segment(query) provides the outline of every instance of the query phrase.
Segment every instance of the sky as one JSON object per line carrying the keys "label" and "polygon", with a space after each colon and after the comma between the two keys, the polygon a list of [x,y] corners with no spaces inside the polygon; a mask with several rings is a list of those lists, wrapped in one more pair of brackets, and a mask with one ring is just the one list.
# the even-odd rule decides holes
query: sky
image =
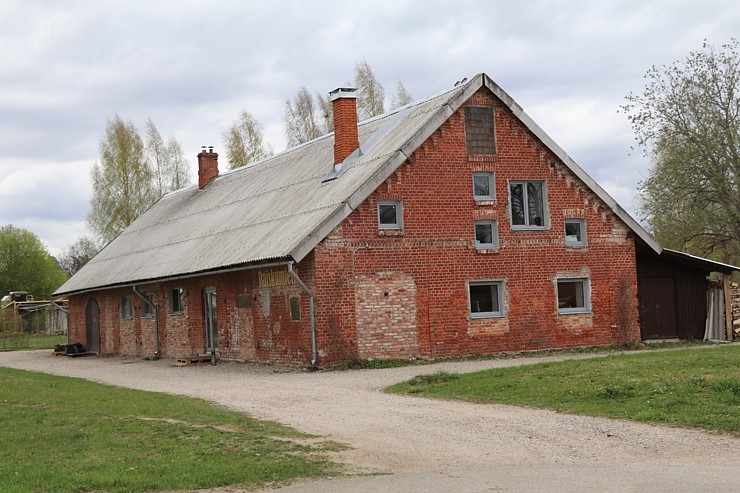
{"label": "sky", "polygon": [[485,71],[588,173],[627,210],[635,215],[638,182],[646,177],[651,163],[635,145],[634,135],[625,114],[619,111],[629,93],[642,93],[649,67],[669,65],[700,49],[705,39],[717,47],[740,35],[740,3],[735,0],[655,1],[505,0],[364,0],[354,1],[150,0],[104,1],[0,0],[0,172],[0,227],[9,224],[30,230],[57,256],[89,231],[84,220],[90,209],[91,188],[90,169],[99,158],[99,142],[108,119],[116,115],[133,122],[143,134],[146,118],[151,118],[164,137],[175,136],[190,163],[191,180],[197,181],[197,154],[205,144],[222,150],[222,133],[244,109],[261,121],[266,139],[277,152],[286,148],[282,119],[284,104],[303,85],[313,92],[328,92],[351,81],[355,62],[366,60],[390,97],[399,79],[417,100],[452,87],[456,81]]}

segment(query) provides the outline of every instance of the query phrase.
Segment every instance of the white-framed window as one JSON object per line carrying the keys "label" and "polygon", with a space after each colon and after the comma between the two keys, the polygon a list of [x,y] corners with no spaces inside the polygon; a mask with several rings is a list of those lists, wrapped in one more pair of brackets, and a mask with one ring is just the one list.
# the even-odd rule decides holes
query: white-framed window
{"label": "white-framed window", "polygon": [[547,224],[546,218],[547,212],[546,186],[544,181],[512,181],[509,183],[510,199],[510,205],[512,229],[547,229]]}
{"label": "white-framed window", "polygon": [[143,293],[143,297],[146,301],[142,300],[141,305],[141,316],[144,318],[150,318],[154,316],[154,307],[153,305],[154,301],[154,297],[153,293]]}
{"label": "white-framed window", "polygon": [[565,219],[565,244],[571,246],[586,246],[586,227],[584,219]]}
{"label": "white-framed window", "polygon": [[378,202],[378,225],[379,229],[403,229],[403,214],[401,202],[396,200],[382,200]]}
{"label": "white-framed window", "polygon": [[468,284],[468,290],[470,305],[470,314],[472,318],[500,317],[504,315],[503,300],[503,281],[470,281]]}
{"label": "white-framed window", "polygon": [[561,314],[578,313],[587,313],[591,311],[590,300],[590,283],[588,278],[572,278],[568,279],[557,279],[557,290],[558,312]]}
{"label": "white-framed window", "polygon": [[184,291],[182,287],[176,287],[169,290],[170,295],[169,298],[169,314],[179,314],[183,312],[183,295]]}
{"label": "white-framed window", "polygon": [[479,220],[475,222],[475,245],[477,249],[494,249],[498,247],[497,221],[493,220]]}
{"label": "white-framed window", "polygon": [[131,295],[125,295],[121,297],[121,319],[133,319],[133,300]]}
{"label": "white-framed window", "polygon": [[473,172],[473,196],[475,201],[487,201],[495,199],[494,176],[492,172]]}

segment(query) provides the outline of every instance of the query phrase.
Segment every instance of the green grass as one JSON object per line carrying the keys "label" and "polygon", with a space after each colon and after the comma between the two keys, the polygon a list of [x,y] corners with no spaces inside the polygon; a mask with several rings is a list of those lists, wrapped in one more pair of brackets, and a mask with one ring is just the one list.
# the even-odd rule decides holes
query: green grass
{"label": "green grass", "polygon": [[740,437],[740,346],[733,345],[699,349],[680,349],[668,351],[618,355],[614,354],[601,358],[565,361],[491,370],[468,374],[441,373],[420,377],[387,388],[392,392],[447,399],[456,399],[480,403],[500,403],[551,409],[567,413],[607,417],[722,431]]}
{"label": "green grass", "polygon": [[55,345],[67,343],[67,335],[61,335],[31,334],[27,333],[0,333],[0,350],[25,350],[48,349],[53,349]]}
{"label": "green grass", "polygon": [[334,442],[321,442],[277,424],[253,419],[200,400],[107,386],[82,380],[0,368],[0,480],[3,492],[136,492],[208,488],[229,485],[255,487],[273,483],[282,484],[301,477],[321,477],[341,473],[339,467],[328,459],[328,453],[342,447]]}
{"label": "green grass", "polygon": [[338,371],[365,369],[381,369],[425,365],[448,362],[487,360],[500,359],[537,358],[548,356],[567,354],[598,354],[614,352],[644,351],[648,350],[674,349],[684,347],[692,347],[712,344],[694,340],[682,340],[650,343],[624,344],[602,346],[582,347],[514,352],[508,353],[504,352],[478,355],[429,359],[356,359],[340,365],[330,366],[327,370]]}

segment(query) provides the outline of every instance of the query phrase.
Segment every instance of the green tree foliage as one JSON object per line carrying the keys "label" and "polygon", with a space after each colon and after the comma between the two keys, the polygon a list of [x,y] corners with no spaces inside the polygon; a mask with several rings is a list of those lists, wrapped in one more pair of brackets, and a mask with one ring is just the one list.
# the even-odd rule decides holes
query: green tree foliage
{"label": "green tree foliage", "polygon": [[230,169],[234,169],[245,165],[252,162],[255,162],[273,155],[273,150],[269,143],[264,142],[262,126],[248,111],[242,110],[238,117],[233,123],[223,134],[225,148]]}
{"label": "green tree foliage", "polygon": [[99,248],[96,242],[90,237],[85,236],[80,238],[62,253],[57,260],[60,267],[63,270],[70,276],[74,275],[78,271],[91,259],[98,253]]}
{"label": "green tree foliage", "polygon": [[96,163],[92,169],[93,194],[91,202],[91,211],[88,216],[88,223],[93,232],[106,243],[111,241],[156,201],[157,197],[153,186],[154,174],[146,159],[144,142],[132,122],[125,122],[117,115],[107,122],[105,133],[99,144],[100,154],[100,164]]}
{"label": "green tree foliage", "polygon": [[29,231],[12,225],[7,225],[0,228],[0,293],[5,294],[9,291],[26,291],[37,299],[48,299],[54,291],[66,280],[67,276],[63,271],[59,269],[56,262],[38,237]]}
{"label": "green tree foliage", "polygon": [[642,94],[629,94],[623,107],[634,130],[637,143],[654,162],[648,176],[640,185],[641,200],[640,209],[641,218],[647,221],[656,237],[664,246],[711,257],[723,262],[740,263],[740,59],[737,40],[716,49],[705,42],[701,51],[693,52],[682,62],[676,62],[669,66],[653,67],[646,74],[647,84]]}
{"label": "green tree foliage", "polygon": [[105,132],[99,143],[100,162],[93,165],[92,171],[93,193],[91,201],[91,210],[87,218],[88,225],[98,239],[105,245],[113,239],[164,194],[188,185],[190,181],[186,162],[180,145],[172,136],[165,142],[151,120],[146,121],[147,141],[143,140],[139,132],[131,121],[126,122],[117,115],[107,121]]}

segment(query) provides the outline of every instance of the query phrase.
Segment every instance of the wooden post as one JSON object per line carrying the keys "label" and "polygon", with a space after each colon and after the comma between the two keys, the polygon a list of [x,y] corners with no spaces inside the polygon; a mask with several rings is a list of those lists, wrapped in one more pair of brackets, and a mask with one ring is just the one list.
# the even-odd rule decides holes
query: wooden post
{"label": "wooden post", "polygon": [[732,309],[733,295],[730,284],[730,274],[722,274],[723,284],[724,301],[726,333],[726,340],[732,343],[733,337],[733,318]]}

